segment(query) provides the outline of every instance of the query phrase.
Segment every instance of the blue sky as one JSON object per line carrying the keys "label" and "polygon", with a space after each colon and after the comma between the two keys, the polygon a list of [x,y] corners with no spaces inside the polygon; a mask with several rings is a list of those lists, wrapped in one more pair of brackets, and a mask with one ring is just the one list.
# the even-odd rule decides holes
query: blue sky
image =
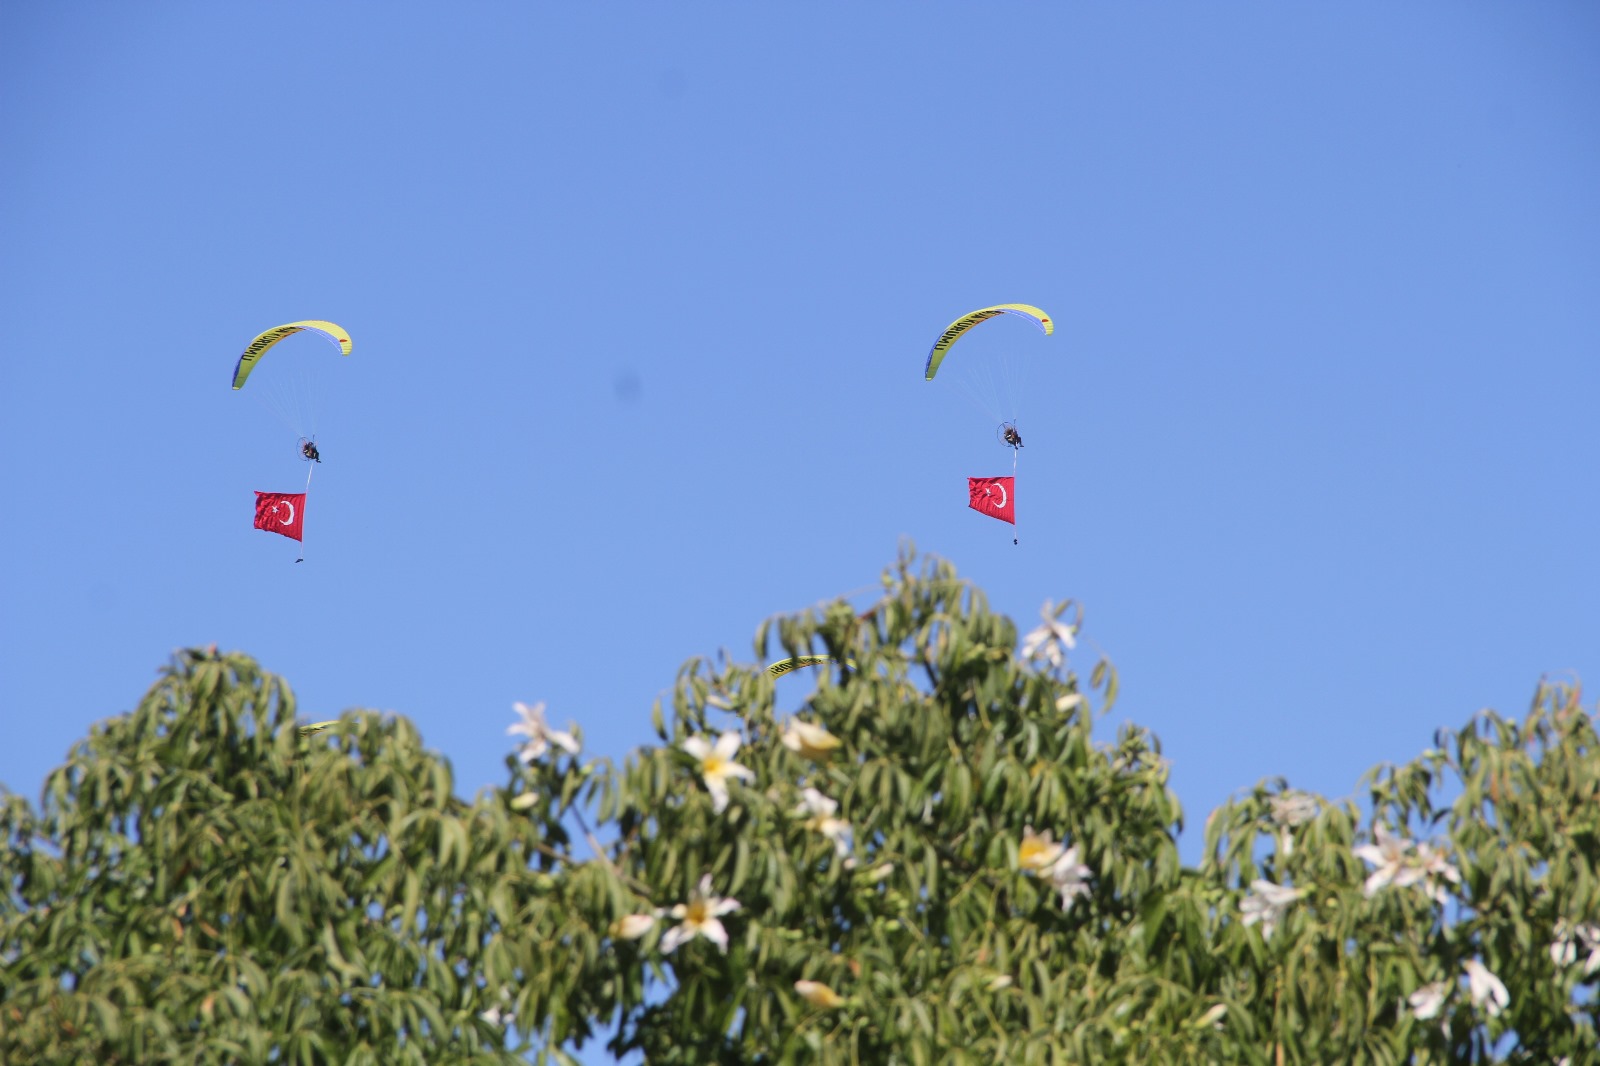
{"label": "blue sky", "polygon": [[[1082,667],[1101,649],[1119,666],[1124,696],[1102,730],[1133,719],[1160,735],[1189,816],[1188,857],[1210,808],[1268,775],[1339,797],[1376,761],[1407,759],[1484,706],[1520,714],[1541,675],[1599,683],[1600,8],[1588,3],[1048,4],[30,3],[0,5],[0,415],[10,441],[0,593],[0,782],[30,796],[93,722],[131,708],[175,647],[220,642],[287,676],[313,721],[359,705],[406,714],[453,764],[463,794],[503,780],[513,700],[547,700],[554,722],[579,722],[593,752],[617,756],[650,739],[649,708],[685,658],[723,650],[746,660],[760,620],[873,584],[904,538],[949,559],[1027,629],[1045,598],[1075,597],[1087,610]],[[331,318],[351,331],[351,358],[287,343],[270,358],[322,358],[306,550],[250,528],[254,490],[299,491],[305,475],[292,432],[228,382],[239,351],[261,329],[300,318]],[[965,477],[1009,472],[990,417],[921,367],[944,324],[972,307],[1019,300],[1051,311],[1054,337],[1013,319],[984,324],[950,358],[1018,354],[1025,365],[1019,536],[966,508]]]}

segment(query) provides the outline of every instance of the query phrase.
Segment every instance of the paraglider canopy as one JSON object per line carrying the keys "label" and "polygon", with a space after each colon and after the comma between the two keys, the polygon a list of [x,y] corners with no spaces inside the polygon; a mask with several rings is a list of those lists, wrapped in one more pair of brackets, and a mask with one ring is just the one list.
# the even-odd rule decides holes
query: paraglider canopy
{"label": "paraglider canopy", "polygon": [[1010,314],[1031,319],[1037,323],[1046,335],[1053,334],[1053,324],[1047,313],[1035,306],[1017,303],[996,305],[973,311],[955,320],[943,331],[930,350],[925,367],[925,380],[933,380],[945,356],[956,341],[975,325],[1003,314]]}
{"label": "paraglider canopy", "polygon": [[336,345],[343,356],[351,355],[352,345],[347,332],[337,324],[323,320],[304,320],[277,326],[256,336],[240,356],[233,376],[232,389],[240,390],[257,364],[266,351],[285,338],[302,331],[317,333]]}
{"label": "paraglider canopy", "polygon": [[[768,675],[772,677],[778,677],[800,668],[821,665],[827,663],[841,661],[834,657],[825,655],[801,655],[780,660],[769,664],[767,668]],[[842,660],[846,666],[853,669],[855,665],[854,660]]]}

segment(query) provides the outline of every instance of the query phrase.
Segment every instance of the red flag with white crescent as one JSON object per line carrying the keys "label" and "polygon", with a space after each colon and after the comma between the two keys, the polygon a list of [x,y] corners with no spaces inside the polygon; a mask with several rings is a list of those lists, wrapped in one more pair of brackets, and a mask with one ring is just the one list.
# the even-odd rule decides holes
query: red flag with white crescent
{"label": "red flag with white crescent", "polygon": [[265,493],[257,491],[254,527],[277,533],[301,542],[306,494]]}
{"label": "red flag with white crescent", "polygon": [[984,514],[1015,525],[1014,477],[1003,477],[981,478],[969,477],[969,507]]}

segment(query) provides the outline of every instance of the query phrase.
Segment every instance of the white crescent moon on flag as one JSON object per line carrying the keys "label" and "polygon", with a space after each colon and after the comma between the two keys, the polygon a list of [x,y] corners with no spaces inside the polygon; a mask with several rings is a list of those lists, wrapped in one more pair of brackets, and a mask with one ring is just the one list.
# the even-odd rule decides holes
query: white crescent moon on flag
{"label": "white crescent moon on flag", "polygon": [[293,524],[295,512],[293,502],[286,500],[280,501],[283,506],[288,508],[288,517],[279,519],[281,525],[288,525]]}
{"label": "white crescent moon on flag", "polygon": [[993,487],[1000,489],[1001,500],[998,506],[1002,511],[1007,507],[1007,496],[1004,484],[997,481]]}

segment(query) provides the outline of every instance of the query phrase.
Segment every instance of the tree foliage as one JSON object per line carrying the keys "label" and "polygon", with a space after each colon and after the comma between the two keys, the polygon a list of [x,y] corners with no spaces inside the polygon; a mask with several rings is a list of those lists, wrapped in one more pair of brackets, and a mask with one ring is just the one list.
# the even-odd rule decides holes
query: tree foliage
{"label": "tree foliage", "polygon": [[40,814],[14,796],[5,796],[0,923],[0,1062],[166,1062],[398,1063],[512,1061],[499,1028],[480,1018],[500,994],[486,976],[495,969],[495,912],[539,891],[530,849],[542,842],[537,824],[493,801],[468,806],[453,795],[450,771],[404,720],[357,713],[324,730],[298,730],[290,689],[245,656],[183,651],[132,713],[100,723],[47,780]]}
{"label": "tree foliage", "polygon": [[[1203,1013],[1207,1005],[1191,996],[1171,996],[1152,979],[1137,932],[1142,900],[1175,887],[1181,875],[1174,839],[1180,814],[1151,741],[1130,730],[1111,751],[1092,743],[1088,697],[1073,674],[1032,671],[1016,660],[1017,629],[943,565],[919,578],[903,568],[874,608],[860,615],[843,603],[763,629],[757,641],[765,658],[775,637],[787,655],[822,652],[850,664],[823,675],[798,714],[778,710],[801,702],[789,678],[775,683],[758,665],[692,662],[678,678],[669,722],[655,716],[662,746],[644,749],[600,784],[601,818],[617,828],[613,860],[630,882],[649,887],[631,904],[638,914],[690,901],[703,877],[717,893],[739,900],[726,953],[702,936],[665,955],[650,936],[624,949],[661,973],[660,993],[628,1005],[618,1044],[662,1063],[807,1059],[878,1062],[1090,1060],[1113,1053],[1129,1017],[1156,1012],[1175,1024]],[[685,742],[726,732],[740,734],[742,758],[754,775],[719,811]],[[1017,854],[1028,830],[1075,842],[1087,892],[1065,896],[1049,877],[1021,870]],[[801,981],[821,982],[845,999],[840,1007],[815,1006],[794,988]],[[796,726],[825,730],[838,747],[808,753]],[[838,806],[830,816],[849,827],[824,826],[805,789]]]}
{"label": "tree foliage", "polygon": [[[102,724],[47,781],[42,812],[5,796],[0,923],[0,1060],[23,1061],[493,1062],[532,1054],[562,1060],[603,1029],[613,1053],[663,1063],[751,1062],[1566,1063],[1594,1062],[1600,955],[1600,752],[1576,688],[1542,684],[1522,722],[1485,712],[1407,765],[1377,768],[1353,798],[1331,800],[1266,781],[1210,815],[1199,866],[1179,861],[1180,812],[1156,738],[1134,727],[1097,742],[1093,719],[1116,698],[1116,672],[1103,660],[1079,675],[1076,607],[1050,604],[1026,635],[943,562],[904,555],[865,611],[843,600],[760,627],[755,660],[691,659],[650,718],[657,738],[617,764],[582,757],[577,736],[553,730],[526,707],[508,782],[470,804],[453,797],[448,769],[402,720],[354,712],[320,730],[294,726],[290,691],[244,656],[184,652],[132,714]],[[776,656],[827,656],[821,667],[771,677],[762,664]]]}

